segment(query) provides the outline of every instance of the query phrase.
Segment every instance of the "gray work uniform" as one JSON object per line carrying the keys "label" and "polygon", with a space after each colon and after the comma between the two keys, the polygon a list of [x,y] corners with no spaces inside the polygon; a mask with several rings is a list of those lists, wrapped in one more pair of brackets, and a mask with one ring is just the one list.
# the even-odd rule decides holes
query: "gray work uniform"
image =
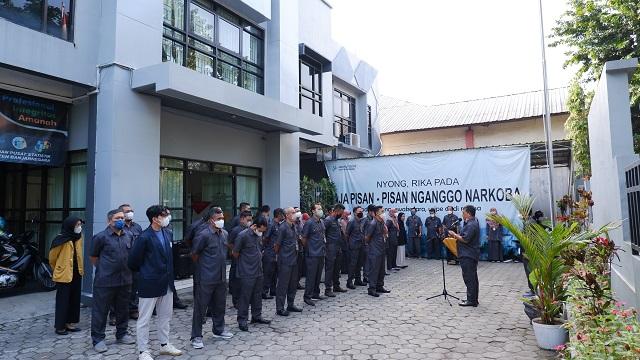
{"label": "gray work uniform", "polygon": [[350,254],[349,276],[348,280],[351,281],[355,280],[361,283],[361,272],[366,258],[364,246],[364,242],[366,219],[356,217],[348,223],[346,233]]}
{"label": "gray work uniform", "polygon": [[388,230],[387,246],[386,251],[387,251],[386,264],[386,269],[391,270],[396,267],[397,250],[398,246],[399,230],[399,226],[392,220],[390,219],[386,221],[386,226]]}
{"label": "gray work uniform", "polygon": [[480,256],[480,232],[478,220],[475,218],[470,218],[465,222],[460,235],[464,241],[457,241],[458,251],[458,257],[460,264],[464,281],[467,288],[467,301],[473,303],[478,303],[479,287],[479,283],[477,273],[477,267]]}
{"label": "gray work uniform", "polygon": [[267,231],[263,236],[262,245],[263,253],[262,264],[264,273],[263,292],[264,296],[275,295],[276,291],[277,265],[277,260],[274,246],[277,236],[279,225],[275,219],[271,219],[269,223]]}
{"label": "gray work uniform", "polygon": [[248,228],[241,232],[235,240],[233,253],[238,253],[236,276],[240,283],[240,288],[238,300],[237,320],[239,325],[247,325],[249,308],[251,305],[251,311],[252,319],[262,319],[262,285],[263,280],[262,257],[261,245],[262,241],[262,237],[255,234],[254,229]]}
{"label": "gray work uniform", "polygon": [[305,261],[304,248],[300,240],[303,229],[302,221],[297,220],[295,224],[298,237],[298,256],[297,260],[298,274],[298,282],[304,276],[305,272]]}
{"label": "gray work uniform", "polygon": [[330,216],[324,219],[325,232],[326,236],[325,274],[325,288],[330,291],[334,286],[339,289],[339,281],[341,269],[342,253],[342,236],[341,227],[337,219],[333,216]]}
{"label": "gray work uniform", "polygon": [[195,292],[191,339],[202,336],[202,326],[207,308],[212,312],[214,334],[221,334],[224,330],[225,323],[224,319],[226,307],[226,262],[228,233],[222,229],[214,229],[209,225],[201,230],[193,239],[192,254],[197,255],[198,259],[195,263],[194,282],[199,289]]}
{"label": "gray work uniform", "polygon": [[423,223],[420,217],[416,215],[412,215],[407,218],[406,222],[408,233],[408,242],[411,246],[411,255],[414,257],[420,257],[421,253],[421,239],[422,227]]}
{"label": "gray work uniform", "polygon": [[[460,227],[459,223],[461,220],[454,214],[448,214],[443,217],[442,224],[444,228],[444,233],[448,235],[448,231],[451,230],[456,233],[460,233]],[[447,260],[455,260],[456,258],[454,254],[446,248],[445,248],[447,255]]]}
{"label": "gray work uniform", "polygon": [[[232,256],[231,261],[230,269],[228,277],[228,283],[229,291],[232,297],[232,303],[235,307],[237,304],[240,288],[239,283],[237,280],[236,272],[237,268],[237,259]],[[243,230],[247,229],[247,225],[241,224],[234,227],[229,235],[228,240],[228,246],[233,250],[235,240],[238,236]]]}
{"label": "gray work uniform", "polygon": [[[129,311],[134,312],[138,310],[138,286],[139,276],[137,272],[132,272],[132,283],[130,300],[129,305]],[[125,222],[125,226],[122,230],[128,231],[132,236],[132,245],[138,237],[142,234],[143,230],[141,226],[137,223],[133,221],[129,224]]]}
{"label": "gray work uniform", "polygon": [[369,271],[368,277],[370,290],[376,290],[384,287],[384,281],[385,271],[384,267],[386,251],[385,246],[384,232],[385,224],[374,219],[371,222],[367,228],[366,233],[366,237],[369,238],[369,242],[367,258],[369,265],[368,269]]}
{"label": "gray work uniform", "polygon": [[91,327],[91,337],[94,345],[104,340],[106,323],[110,306],[113,305],[116,321],[116,338],[121,338],[128,333],[129,305],[132,280],[132,273],[128,266],[128,255],[133,243],[133,237],[130,232],[122,230],[120,234],[116,233],[110,226],[106,229],[94,235],[92,239],[90,256],[98,258],[95,268],[95,272],[93,284],[93,297]]}
{"label": "gray work uniform", "polygon": [[306,238],[305,255],[305,259],[307,267],[307,272],[305,282],[305,289],[304,298],[309,299],[320,296],[320,283],[325,253],[325,229],[323,221],[313,217],[304,224],[302,237]]}
{"label": "gray work uniform", "polygon": [[298,251],[299,247],[298,240],[298,231],[295,224],[290,224],[286,221],[280,225],[276,242],[278,249],[278,278],[276,292],[276,310],[284,310],[285,300],[286,299],[288,307],[293,307],[298,283]]}

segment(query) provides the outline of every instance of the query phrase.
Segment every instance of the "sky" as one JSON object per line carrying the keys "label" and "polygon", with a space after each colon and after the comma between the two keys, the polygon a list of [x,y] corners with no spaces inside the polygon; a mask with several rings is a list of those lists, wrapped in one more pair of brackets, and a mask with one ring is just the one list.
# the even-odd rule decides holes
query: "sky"
{"label": "sky", "polygon": [[[335,41],[378,70],[378,93],[422,104],[438,104],[497,96],[542,89],[543,83],[538,0],[397,0],[393,1],[371,0],[332,0],[332,34]],[[563,69],[566,48],[548,48],[548,39],[546,52],[549,88],[568,86],[576,68]],[[566,0],[543,0],[545,36],[549,36],[555,23],[567,9]]]}

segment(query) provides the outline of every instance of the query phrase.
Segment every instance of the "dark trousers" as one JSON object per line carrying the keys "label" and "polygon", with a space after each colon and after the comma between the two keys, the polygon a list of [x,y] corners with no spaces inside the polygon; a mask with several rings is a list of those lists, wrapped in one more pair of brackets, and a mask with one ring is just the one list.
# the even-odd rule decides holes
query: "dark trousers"
{"label": "dark trousers", "polygon": [[276,295],[277,266],[275,258],[267,257],[263,257],[263,274],[264,278],[263,285],[263,295]]}
{"label": "dark trousers", "polygon": [[325,276],[324,281],[325,285],[325,289],[330,290],[336,287],[336,288],[340,287],[340,278],[342,259],[342,253],[338,251],[334,258],[329,257],[325,257]]}
{"label": "dark trousers", "polygon": [[232,302],[234,306],[237,306],[238,299],[239,293],[239,282],[236,277],[237,265],[237,259],[232,258],[230,268],[228,280],[229,292],[232,298]]}
{"label": "dark trousers", "polygon": [[238,299],[237,320],[239,325],[247,325],[249,310],[249,306],[251,306],[251,313],[252,319],[262,319],[262,300],[263,276],[252,278],[243,278],[237,279],[240,284],[240,295]]}
{"label": "dark trousers", "polygon": [[311,299],[312,297],[316,297],[320,295],[320,288],[321,274],[323,269],[324,257],[314,257],[306,256],[305,259],[307,267],[306,271],[305,286],[304,299]]}
{"label": "dark trousers", "polygon": [[365,252],[363,247],[359,247],[355,248],[350,248],[350,255],[349,274],[348,279],[354,281],[352,280],[362,281],[361,273],[364,263],[366,257]]}
{"label": "dark trousers", "polygon": [[115,287],[93,287],[91,330],[91,334],[93,345],[97,344],[105,339],[105,329],[110,305],[113,304],[114,306],[116,321],[116,338],[118,339],[127,334],[129,315],[129,310],[128,306],[130,297],[131,284]]}
{"label": "dark trousers", "polygon": [[522,261],[524,268],[527,281],[529,289],[532,291],[530,292],[535,292],[534,288],[532,284],[529,279],[530,279],[530,271],[531,273],[529,266],[528,267],[529,262],[528,258],[524,255],[522,257]]}
{"label": "dark trousers", "polygon": [[387,251],[386,267],[389,271],[390,270],[397,267],[396,263],[397,257],[397,250],[398,246],[397,243],[395,244],[388,244]]}
{"label": "dark trousers", "polygon": [[410,254],[414,257],[420,257],[421,253],[421,236],[413,236],[409,238],[409,243],[411,244],[412,254]]}
{"label": "dark trousers", "polygon": [[305,257],[304,252],[299,252],[298,254],[297,261],[298,275],[298,279],[300,279],[305,276],[305,271],[306,267],[305,262]]}
{"label": "dark trousers", "polygon": [[192,328],[191,339],[198,337],[202,337],[202,325],[208,308],[211,312],[213,321],[212,330],[214,334],[220,334],[224,331],[225,323],[224,319],[226,308],[226,296],[227,284],[223,282],[216,284],[202,284],[198,282],[197,286],[197,292],[194,288],[194,298],[192,322]]}
{"label": "dark trousers", "polygon": [[442,257],[442,252],[441,254],[442,246],[442,240],[438,237],[433,237],[435,238],[428,239],[427,242],[427,249],[429,257],[433,259],[441,259]]}
{"label": "dark trousers", "polygon": [[75,271],[71,282],[67,283],[56,283],[56,295],[55,318],[55,330],[62,330],[66,329],[66,324],[73,324],[79,322],[80,310],[81,288],[81,276]]}
{"label": "dark trousers", "polygon": [[284,265],[280,263],[278,266],[278,276],[276,292],[276,310],[284,310],[286,299],[287,307],[294,306],[294,302],[296,294],[298,281],[298,269],[297,264],[291,265]]}
{"label": "dark trousers", "polygon": [[351,254],[348,248],[349,247],[345,248],[342,248],[342,255],[341,270],[341,274],[349,274],[350,258]]}
{"label": "dark trousers", "polygon": [[385,271],[384,267],[385,259],[385,255],[381,254],[377,255],[368,254],[367,259],[369,264],[368,268],[369,272],[368,277],[369,283],[368,288],[371,290],[380,289],[384,287],[384,281]]}
{"label": "dark trousers", "polygon": [[461,257],[463,258],[459,258],[461,269],[464,282],[467,288],[467,302],[477,303],[479,294],[479,284],[477,272],[478,260],[466,257]]}
{"label": "dark trousers", "polygon": [[139,273],[137,272],[132,272],[132,279],[131,292],[129,304],[129,313],[138,311],[138,301],[139,303],[138,291]]}

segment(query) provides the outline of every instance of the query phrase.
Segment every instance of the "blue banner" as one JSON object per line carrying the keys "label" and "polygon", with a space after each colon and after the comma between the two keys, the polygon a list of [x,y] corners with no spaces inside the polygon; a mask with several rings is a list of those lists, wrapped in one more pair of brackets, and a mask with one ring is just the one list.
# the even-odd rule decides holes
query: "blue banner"
{"label": "blue banner", "polygon": [[67,148],[68,104],[3,90],[0,90],[0,162],[7,162],[51,166],[60,166],[64,164]]}

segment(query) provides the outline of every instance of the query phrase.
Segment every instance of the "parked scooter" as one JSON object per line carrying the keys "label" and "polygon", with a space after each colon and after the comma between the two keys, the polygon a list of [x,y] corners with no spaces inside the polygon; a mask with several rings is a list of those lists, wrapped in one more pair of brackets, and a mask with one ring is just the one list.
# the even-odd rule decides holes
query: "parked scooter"
{"label": "parked scooter", "polygon": [[48,263],[41,258],[36,244],[31,241],[34,235],[34,231],[28,231],[16,236],[3,232],[0,237],[0,291],[14,288],[24,286],[28,277],[33,277],[41,286],[43,290],[50,291],[55,289],[55,283],[52,279],[52,270]]}

